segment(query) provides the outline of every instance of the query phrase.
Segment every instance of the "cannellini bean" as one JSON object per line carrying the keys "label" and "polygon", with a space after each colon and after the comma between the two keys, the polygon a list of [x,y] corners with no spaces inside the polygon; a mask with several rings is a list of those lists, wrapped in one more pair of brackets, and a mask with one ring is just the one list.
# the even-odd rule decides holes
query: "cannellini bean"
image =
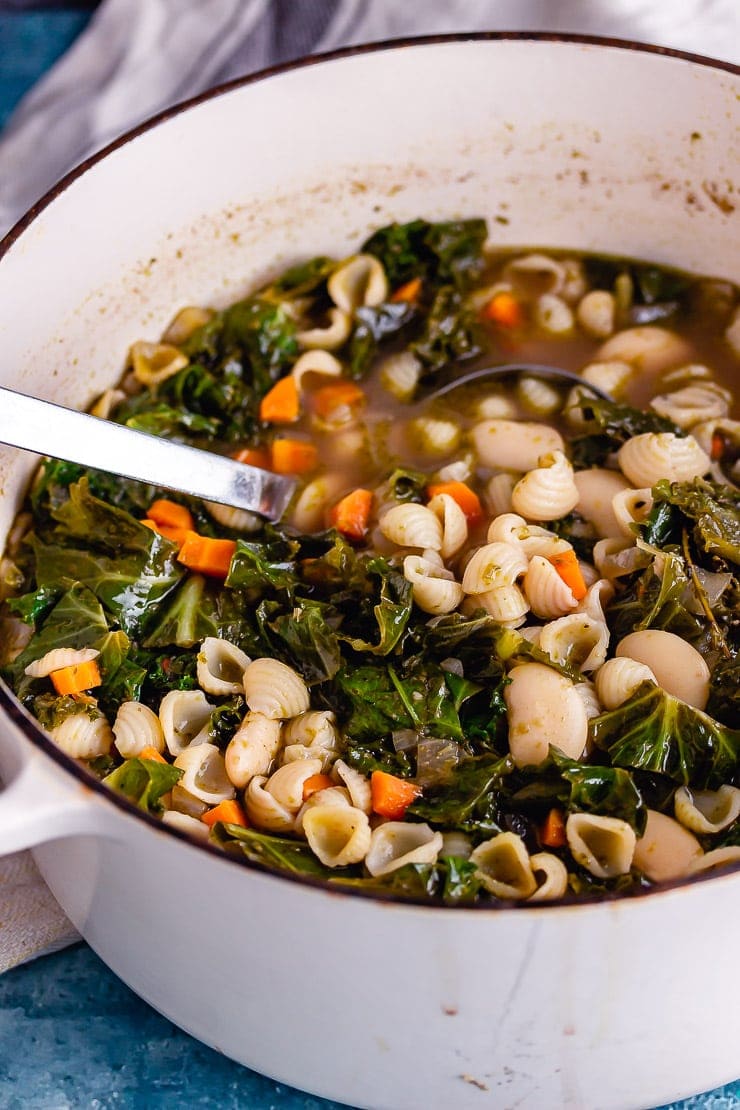
{"label": "cannellini bean", "polygon": [[629,484],[621,473],[603,468],[594,468],[574,472],[573,480],[579,495],[575,508],[582,517],[592,523],[599,537],[604,538],[620,536],[622,532],[613,510],[612,500],[616,494],[629,488]]}
{"label": "cannellini bean", "polygon": [[501,419],[489,419],[475,425],[471,433],[476,452],[482,465],[494,469],[525,472],[534,469],[542,455],[557,451],[564,452],[564,442],[559,432],[548,425]]}
{"label": "cannellini bean", "polygon": [[600,361],[624,361],[647,373],[653,373],[688,361],[691,354],[690,344],[680,336],[670,330],[653,325],[643,325],[618,332],[606,341],[601,347],[597,356]]}
{"label": "cannellini bean", "polygon": [[704,658],[693,646],[676,634],[656,629],[646,629],[629,634],[621,640],[616,649],[616,656],[628,658],[644,664],[652,671],[658,684],[667,692],[699,709],[705,709],[709,694],[710,672]]}
{"label": "cannellini bean", "polygon": [[569,679],[548,666],[538,663],[525,663],[514,667],[509,674],[510,681],[503,691],[509,715],[509,745],[513,759],[518,767],[540,764],[547,756],[551,745],[557,748],[570,758],[577,759],[582,755],[586,743],[588,723],[583,702]]}
{"label": "cannellini bean", "polygon": [[635,867],[649,879],[655,882],[668,881],[685,875],[702,855],[702,848],[695,836],[675,820],[660,812],[649,809],[646,828],[643,835],[637,842],[633,862]]}

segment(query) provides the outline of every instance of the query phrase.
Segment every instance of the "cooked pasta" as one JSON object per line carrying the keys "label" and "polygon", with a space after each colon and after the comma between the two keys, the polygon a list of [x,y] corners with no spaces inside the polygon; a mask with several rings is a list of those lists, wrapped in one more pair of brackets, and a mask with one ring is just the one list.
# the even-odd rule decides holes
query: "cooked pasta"
{"label": "cooked pasta", "polygon": [[[628,259],[499,247],[481,219],[419,220],[374,231],[349,257],[303,259],[223,311],[187,305],[158,340],[150,336],[121,351],[122,380],[97,398],[95,415],[295,478],[296,489],[282,521],[267,524],[260,515],[47,459],[41,463],[0,560],[0,667],[18,697],[66,759],[181,835],[225,849],[229,857],[340,888],[456,906],[609,897],[740,865],[740,729],[737,694],[740,660],[740,420],[731,395],[740,347],[740,288]],[[518,359],[521,369],[427,397],[458,374]],[[563,385],[535,368],[561,365],[579,379]]]}

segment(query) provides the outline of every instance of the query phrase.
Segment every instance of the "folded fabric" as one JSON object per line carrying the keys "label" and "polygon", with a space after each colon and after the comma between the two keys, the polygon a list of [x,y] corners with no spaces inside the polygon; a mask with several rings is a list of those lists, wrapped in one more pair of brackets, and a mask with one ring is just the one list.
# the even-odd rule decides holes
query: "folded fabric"
{"label": "folded fabric", "polygon": [[[189,0],[105,0],[78,41],[24,99],[0,139],[0,235],[66,171],[128,129],[158,111],[224,81],[304,54],[360,43],[421,34],[481,30],[540,30],[604,35],[652,42],[737,62],[740,58],[740,5],[737,0],[562,0],[557,4],[543,0],[425,0],[424,5],[399,0]],[[0,971],[78,939],[46,888],[28,852],[0,860]]]}

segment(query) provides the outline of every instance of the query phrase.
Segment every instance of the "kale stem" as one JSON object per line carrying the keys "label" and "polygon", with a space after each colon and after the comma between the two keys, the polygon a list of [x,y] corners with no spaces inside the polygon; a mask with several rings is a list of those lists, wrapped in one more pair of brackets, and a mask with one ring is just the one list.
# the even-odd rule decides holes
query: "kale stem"
{"label": "kale stem", "polygon": [[695,566],[691,557],[687,529],[682,528],[682,547],[685,560],[688,566],[695,592],[701,606],[710,624],[715,644],[719,647],[726,658],[731,658],[731,653],[721,630],[714,615],[705,592],[700,582]]}

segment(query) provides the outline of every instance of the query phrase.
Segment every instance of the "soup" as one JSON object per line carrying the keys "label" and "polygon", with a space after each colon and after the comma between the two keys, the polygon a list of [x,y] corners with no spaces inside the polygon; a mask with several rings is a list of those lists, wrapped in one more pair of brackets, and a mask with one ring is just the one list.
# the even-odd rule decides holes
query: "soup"
{"label": "soup", "polygon": [[[416,222],[379,229],[349,260],[308,259],[224,312],[185,307],[158,342],[134,342],[121,385],[98,399],[95,414],[299,478],[298,490],[282,524],[54,460],[43,462],[2,560],[4,676],[57,745],[105,783],[174,828],[271,869],[451,905],[615,894],[698,873],[740,860],[737,574],[740,561],[739,435],[730,390],[740,355],[740,297],[734,285],[635,261],[538,250],[500,252],[490,246],[484,221]],[[531,372],[463,387],[426,401],[423,390],[467,369],[517,361],[577,371],[582,383],[562,387]]]}

